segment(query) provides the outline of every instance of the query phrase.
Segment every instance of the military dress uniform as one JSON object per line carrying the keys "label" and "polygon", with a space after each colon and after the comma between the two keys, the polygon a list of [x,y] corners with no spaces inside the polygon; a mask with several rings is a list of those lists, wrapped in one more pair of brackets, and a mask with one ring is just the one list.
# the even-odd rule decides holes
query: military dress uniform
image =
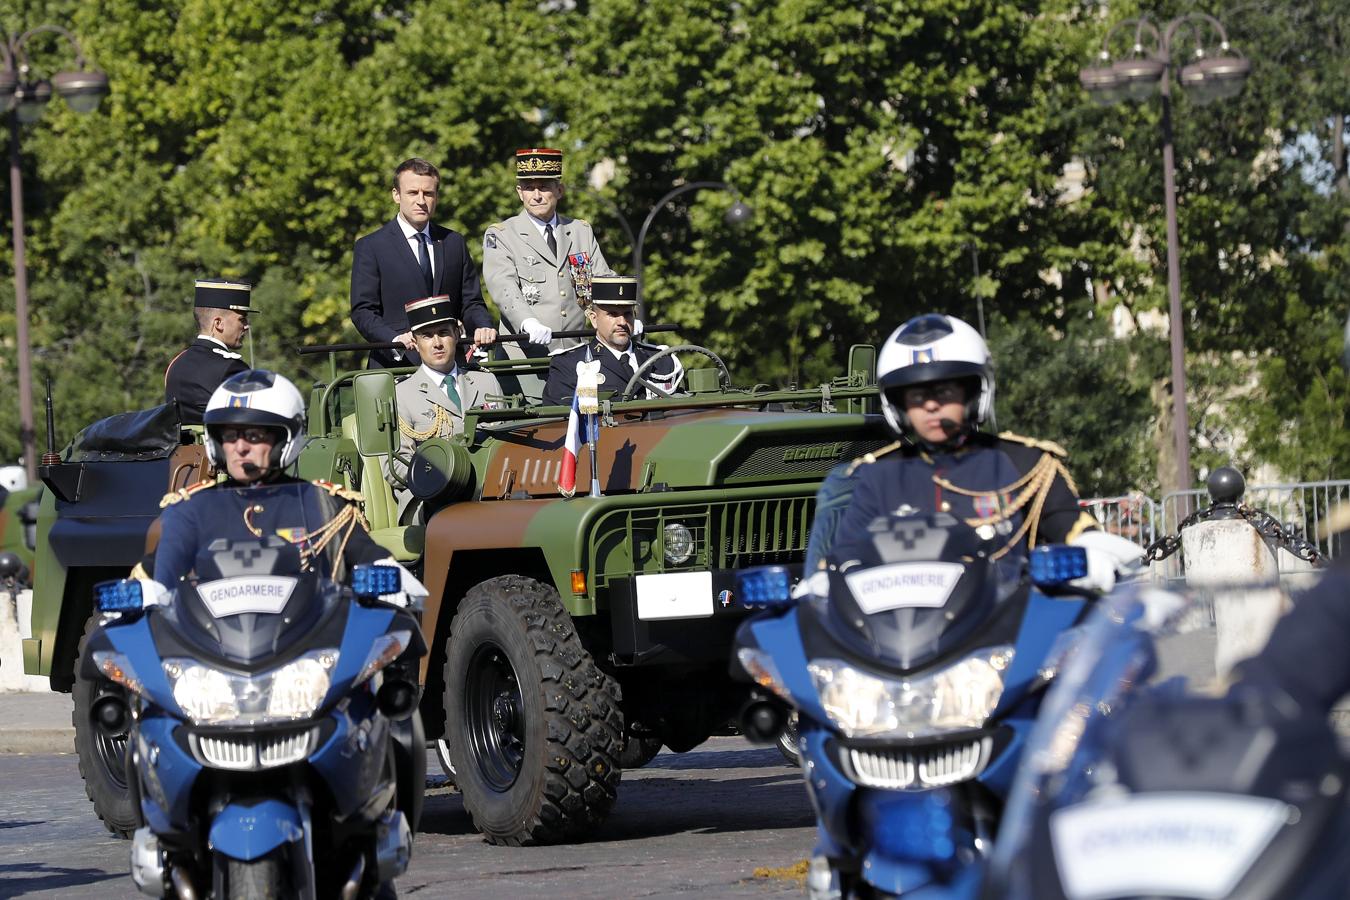
{"label": "military dress uniform", "polygon": [[[488,396],[501,396],[502,390],[495,376],[481,369],[470,369],[457,365],[451,373],[441,374],[424,364],[395,387],[401,455],[410,459],[419,443],[434,438],[448,438],[463,431],[464,411],[476,407],[492,407],[494,403]],[[448,297],[435,297],[411,302],[404,307],[412,331],[448,321],[458,328],[461,324],[449,313]],[[399,520],[414,500],[411,493],[406,490],[396,490]],[[388,468],[402,480],[406,480],[408,466],[396,459],[389,459]],[[453,375],[453,397],[444,381],[448,375]]]}
{"label": "military dress uniform", "polygon": [[963,444],[955,449],[908,445],[898,442],[836,469],[821,486],[808,551],[808,562],[817,566],[836,542],[860,537],[878,515],[948,513],[972,526],[984,539],[1003,538],[1002,553],[1013,551],[1024,554],[1039,544],[1070,542],[1083,532],[1098,527],[1095,518],[1079,508],[1076,487],[1065,465],[1066,451],[1058,445],[1005,432],[995,436],[975,432],[968,435]]}
{"label": "military dress uniform", "polygon": [[[588,343],[552,356],[542,400],[548,404],[570,405],[578,383],[578,364],[588,360],[600,362],[598,391],[603,392],[621,391],[639,367],[662,348],[639,343],[633,338],[624,352],[619,353],[595,338]],[[634,276],[596,276],[593,283],[592,304],[608,307],[636,307],[637,281]],[[683,374],[683,369],[673,356],[663,360],[645,373],[644,378],[667,392],[673,391]],[[648,398],[652,394],[647,391],[639,395]]]}
{"label": "military dress uniform", "polygon": [[[502,315],[501,331],[516,334],[525,320],[533,318],[556,332],[587,328],[584,311],[590,276],[613,274],[588,222],[555,213],[554,237],[557,249],[550,248],[541,229],[524,209],[517,215],[488,227],[484,236],[483,274],[487,288]],[[562,180],[562,151],[533,147],[516,152],[516,181]],[[505,344],[508,358],[539,357],[580,345],[580,339],[560,339],[552,341],[546,351],[542,346]],[[579,283],[583,296],[577,296]]]}
{"label": "military dress uniform", "polygon": [[[165,403],[177,403],[182,424],[202,424],[204,412],[211,395],[227,378],[250,369],[241,356],[219,341],[199,334],[196,339],[170,362],[165,373]],[[245,314],[250,313],[250,286],[246,284],[212,280],[196,281],[194,308],[226,309]]]}
{"label": "military dress uniform", "polygon": [[[160,539],[154,552],[153,579],[172,591],[180,579],[193,572],[197,554],[216,539],[251,540],[276,535],[298,546],[304,566],[317,559],[340,558],[347,567],[389,558],[389,553],[371,539],[359,507],[360,494],[325,481],[309,482],[281,475],[269,481],[246,485],[231,481],[216,485],[205,481],[168,494],[161,500]],[[320,574],[340,581],[344,572],[325,571]]]}

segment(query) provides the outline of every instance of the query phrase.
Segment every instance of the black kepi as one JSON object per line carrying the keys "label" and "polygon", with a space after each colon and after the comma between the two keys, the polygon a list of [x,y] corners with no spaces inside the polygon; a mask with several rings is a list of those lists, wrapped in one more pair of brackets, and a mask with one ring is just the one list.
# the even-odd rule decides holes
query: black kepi
{"label": "black kepi", "polygon": [[410,301],[404,305],[411,332],[428,326],[445,322],[452,322],[458,330],[461,326],[460,321],[453,313],[450,297],[446,295],[439,295]]}
{"label": "black kepi", "polygon": [[219,279],[198,279],[195,283],[195,293],[194,308],[203,308],[225,309],[241,313],[250,313],[251,288],[250,284]]}

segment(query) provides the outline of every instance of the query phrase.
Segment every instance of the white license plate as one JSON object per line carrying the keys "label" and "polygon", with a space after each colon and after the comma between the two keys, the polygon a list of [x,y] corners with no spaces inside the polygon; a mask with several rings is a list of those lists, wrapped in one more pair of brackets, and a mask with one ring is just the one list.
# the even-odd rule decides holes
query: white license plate
{"label": "white license plate", "polygon": [[636,576],[638,616],[642,620],[654,620],[708,617],[714,615],[714,599],[712,591],[712,575],[709,571],[696,572],[684,572]]}

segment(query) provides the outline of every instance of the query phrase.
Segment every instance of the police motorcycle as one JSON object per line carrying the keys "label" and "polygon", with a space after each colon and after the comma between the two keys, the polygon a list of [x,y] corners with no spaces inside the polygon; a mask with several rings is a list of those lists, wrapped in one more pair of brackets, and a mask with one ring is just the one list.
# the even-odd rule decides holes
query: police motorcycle
{"label": "police motorcycle", "polygon": [[92,718],[109,738],[126,738],[129,780],[143,817],[131,850],[131,875],[141,891],[153,897],[365,897],[391,894],[393,879],[407,868],[425,780],[415,660],[427,650],[415,615],[420,599],[401,568],[391,564],[355,565],[345,577],[339,540],[316,540],[337,512],[337,499],[300,482],[261,488],[213,487],[192,500],[238,510],[241,490],[304,510],[308,536],[271,534],[245,540],[215,539],[197,553],[193,573],[168,593],[156,582],[129,579],[102,583],[95,590],[101,621],[88,639],[82,675],[109,684],[92,705]]}
{"label": "police motorcycle", "polygon": [[1136,586],[1113,594],[1094,614],[1046,700],[1041,718],[1029,739],[983,888],[983,897],[1035,900],[1142,897],[1195,898],[1343,898],[1350,894],[1350,771],[1324,713],[1305,711],[1286,697],[1236,686],[1225,694],[1215,669],[1216,620],[1222,620],[1225,604],[1249,596],[1254,587],[1180,593]]}
{"label": "police motorcycle", "polygon": [[734,668],[758,686],[742,714],[742,732],[753,741],[772,743],[794,712],[803,777],[817,816],[817,843],[808,867],[808,896],[945,895],[991,846],[1012,778],[1045,691],[1097,594],[1071,584],[1088,574],[1088,556],[1083,546],[1039,546],[1027,557],[1001,552],[1007,538],[985,537],[947,513],[926,515],[877,517],[864,536],[835,543],[819,568],[793,586],[793,573],[783,566],[745,571],[738,582],[738,602],[762,613],[743,622],[736,637]]}

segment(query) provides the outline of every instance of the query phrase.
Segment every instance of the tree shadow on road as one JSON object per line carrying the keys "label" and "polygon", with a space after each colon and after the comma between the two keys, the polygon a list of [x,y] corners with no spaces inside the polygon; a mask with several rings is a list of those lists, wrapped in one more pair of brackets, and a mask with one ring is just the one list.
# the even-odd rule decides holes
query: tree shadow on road
{"label": "tree shadow on road", "polygon": [[91,868],[71,868],[38,864],[0,864],[0,895],[7,897],[17,897],[36,892],[89,885],[111,880],[130,880],[126,874],[109,872]]}

